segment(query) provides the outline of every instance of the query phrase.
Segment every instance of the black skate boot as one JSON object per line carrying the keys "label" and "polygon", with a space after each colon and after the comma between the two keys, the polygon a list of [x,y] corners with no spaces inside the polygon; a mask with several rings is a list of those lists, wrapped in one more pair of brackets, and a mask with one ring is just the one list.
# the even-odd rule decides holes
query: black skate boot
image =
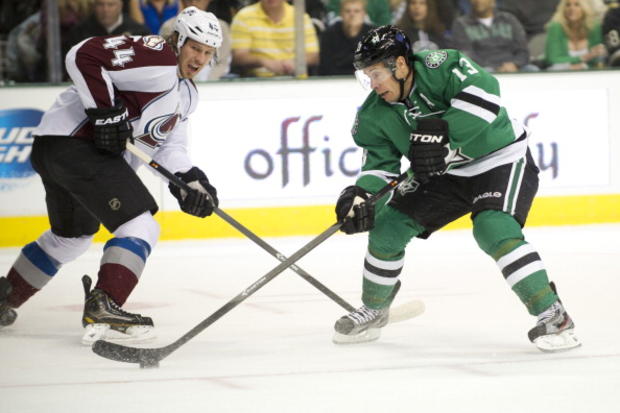
{"label": "black skate boot", "polygon": [[114,341],[130,341],[134,343],[146,341],[154,338],[152,331],[153,329],[153,322],[151,318],[125,311],[119,306],[103,291],[99,289],[90,290],[92,282],[89,276],[84,275],[82,279],[85,295],[85,303],[82,321],[82,325],[86,328],[86,332],[83,337],[82,342],[87,345],[92,345],[96,340],[103,339]]}
{"label": "black skate boot", "polygon": [[11,307],[10,307],[6,301],[12,289],[11,285],[9,281],[6,277],[1,277],[0,280],[0,328],[2,328],[13,324],[17,318],[17,314],[15,310]]}
{"label": "black skate boot", "polygon": [[381,309],[371,309],[365,305],[337,320],[334,327],[335,332],[333,338],[333,342],[337,344],[350,344],[366,342],[377,340],[380,335],[380,329],[389,323],[389,313],[390,305],[394,298],[400,288],[401,282],[397,281],[392,292],[387,306]]}
{"label": "black skate boot", "polygon": [[[528,337],[541,351],[548,352],[562,351],[571,349],[582,345],[574,333],[575,324],[564,308],[562,303],[559,299],[549,307],[549,308],[538,315],[537,325],[528,332]],[[550,283],[552,290],[556,292],[555,284]]]}

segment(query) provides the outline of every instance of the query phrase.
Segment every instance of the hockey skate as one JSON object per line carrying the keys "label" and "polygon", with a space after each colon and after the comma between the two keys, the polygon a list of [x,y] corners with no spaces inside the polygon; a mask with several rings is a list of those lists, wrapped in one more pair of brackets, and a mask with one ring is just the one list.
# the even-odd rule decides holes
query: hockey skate
{"label": "hockey skate", "polygon": [[86,345],[91,345],[96,341],[100,339],[111,341],[127,343],[138,343],[148,341],[154,338],[153,329],[153,322],[151,318],[125,311],[112,300],[104,291],[97,289],[90,290],[92,282],[89,276],[84,275],[82,279],[85,295],[85,303],[82,323],[86,331],[82,339],[82,343]]}
{"label": "hockey skate", "polygon": [[0,279],[0,328],[2,328],[13,324],[17,318],[17,314],[15,310],[8,305],[7,299],[11,291],[11,286],[9,281],[5,276]]}
{"label": "hockey skate", "polygon": [[[538,315],[537,325],[528,332],[529,339],[543,352],[548,352],[565,351],[582,345],[574,333],[574,323],[564,308],[561,301],[559,299],[549,307],[549,308]],[[551,282],[551,287],[555,293],[555,285]]]}
{"label": "hockey skate", "polygon": [[364,305],[358,309],[342,317],[335,322],[333,341],[336,344],[352,344],[368,342],[377,340],[380,336],[381,328],[388,324],[389,320],[389,313],[390,305],[399,289],[401,284],[397,281],[390,297],[388,306],[381,309],[372,309]]}

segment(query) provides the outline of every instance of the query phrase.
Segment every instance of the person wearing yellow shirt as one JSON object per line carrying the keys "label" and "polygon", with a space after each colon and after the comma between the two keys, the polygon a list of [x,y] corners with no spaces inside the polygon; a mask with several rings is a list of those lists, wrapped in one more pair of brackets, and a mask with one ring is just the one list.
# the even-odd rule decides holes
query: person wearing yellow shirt
{"label": "person wearing yellow shirt", "polygon": [[[295,40],[294,8],[284,0],[261,0],[256,3],[242,8],[234,17],[231,26],[232,48],[232,64],[246,76],[253,76],[264,77],[290,75],[294,74]],[[319,55],[319,45],[316,33],[309,16],[304,13],[304,26],[306,61],[308,66],[318,65]]]}

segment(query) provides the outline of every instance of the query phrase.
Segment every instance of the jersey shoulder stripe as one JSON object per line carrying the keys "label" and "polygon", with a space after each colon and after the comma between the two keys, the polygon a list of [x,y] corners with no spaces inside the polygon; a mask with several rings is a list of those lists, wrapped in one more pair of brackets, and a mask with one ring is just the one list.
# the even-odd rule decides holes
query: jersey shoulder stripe
{"label": "jersey shoulder stripe", "polygon": [[485,120],[490,123],[494,121],[499,114],[501,109],[499,96],[490,94],[479,88],[474,86],[467,86],[452,99],[451,102],[452,107],[469,113]]}
{"label": "jersey shoulder stripe", "polygon": [[456,100],[461,100],[477,106],[490,112],[496,115],[498,114],[500,109],[500,105],[485,99],[478,95],[466,91],[467,87],[466,89],[458,93],[455,97]]}

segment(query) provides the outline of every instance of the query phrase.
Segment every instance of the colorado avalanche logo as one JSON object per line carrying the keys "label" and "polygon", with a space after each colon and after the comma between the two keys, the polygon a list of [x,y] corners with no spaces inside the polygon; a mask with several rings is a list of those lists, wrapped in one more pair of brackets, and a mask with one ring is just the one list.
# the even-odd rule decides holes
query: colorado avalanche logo
{"label": "colorado avalanche logo", "polygon": [[146,145],[152,148],[157,148],[165,141],[167,137],[172,131],[176,125],[180,117],[178,113],[174,113],[157,117],[148,122],[145,128],[145,132],[147,135],[141,137],[140,140]]}
{"label": "colorado avalanche logo", "polygon": [[165,41],[163,37],[155,35],[150,35],[148,36],[144,36],[142,39],[143,42],[145,47],[158,51],[162,51],[165,44]]}

